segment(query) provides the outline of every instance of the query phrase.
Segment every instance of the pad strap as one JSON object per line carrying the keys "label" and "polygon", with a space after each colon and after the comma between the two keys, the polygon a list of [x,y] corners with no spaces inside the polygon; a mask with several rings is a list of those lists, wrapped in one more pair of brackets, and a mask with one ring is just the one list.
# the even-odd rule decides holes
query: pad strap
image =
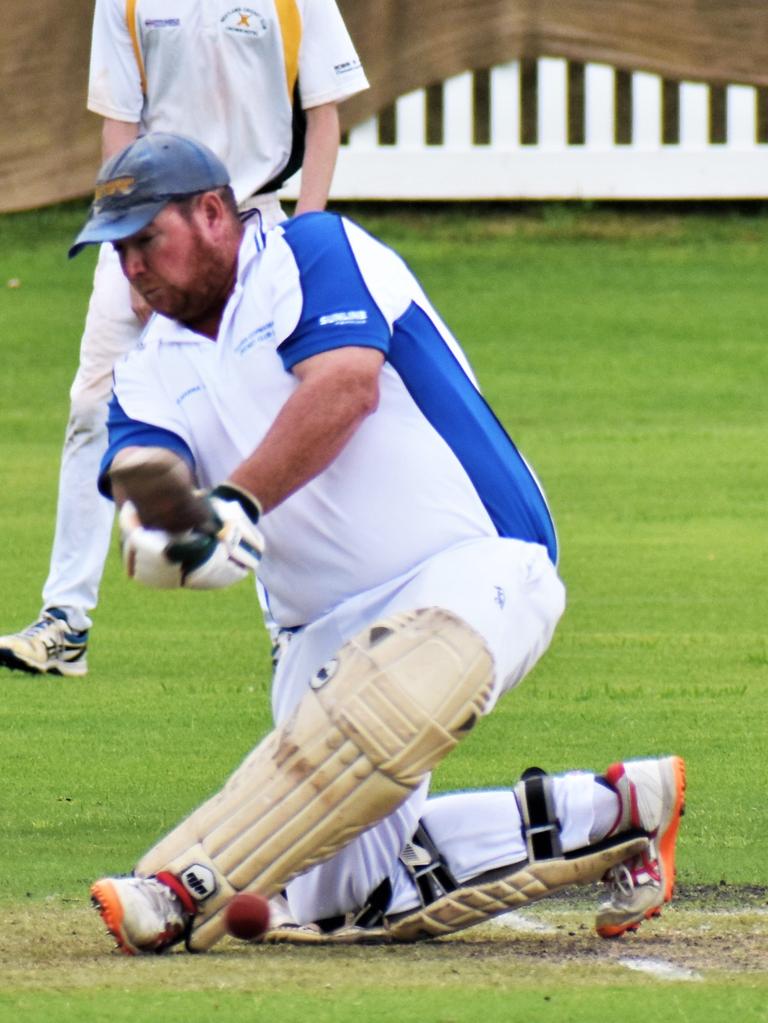
{"label": "pad strap", "polygon": [[562,827],[556,815],[552,778],[539,768],[529,768],[523,774],[513,791],[521,814],[523,836],[525,840],[529,862],[562,857],[563,853],[560,835]]}
{"label": "pad strap", "polygon": [[[409,874],[417,890],[422,909],[458,888],[458,884],[432,839],[425,825],[420,821],[412,838],[404,847],[399,857]],[[392,896],[392,887],[390,879],[386,879],[372,891],[365,904],[353,918],[347,921],[347,925],[359,928],[374,928],[383,926]],[[324,929],[325,920],[319,924]]]}
{"label": "pad strap", "polygon": [[423,822],[420,822],[410,842],[406,844],[399,857],[417,888],[422,907],[426,907],[439,898],[458,888],[458,883],[452,874]]}
{"label": "pad strap", "polygon": [[392,886],[389,878],[385,878],[378,887],[371,892],[366,903],[353,917],[349,922],[352,927],[366,928],[380,927],[383,923],[392,895]]}

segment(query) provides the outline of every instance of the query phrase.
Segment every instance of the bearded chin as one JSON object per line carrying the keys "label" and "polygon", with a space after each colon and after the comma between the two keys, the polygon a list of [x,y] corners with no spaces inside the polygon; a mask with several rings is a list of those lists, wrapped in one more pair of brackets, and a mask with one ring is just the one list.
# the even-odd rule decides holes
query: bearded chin
{"label": "bearded chin", "polygon": [[194,224],[195,239],[188,258],[188,271],[185,282],[167,287],[154,308],[160,314],[183,324],[196,332],[201,324],[210,325],[212,320],[217,321],[230,295],[234,281],[234,270],[223,263],[220,250],[202,237]]}

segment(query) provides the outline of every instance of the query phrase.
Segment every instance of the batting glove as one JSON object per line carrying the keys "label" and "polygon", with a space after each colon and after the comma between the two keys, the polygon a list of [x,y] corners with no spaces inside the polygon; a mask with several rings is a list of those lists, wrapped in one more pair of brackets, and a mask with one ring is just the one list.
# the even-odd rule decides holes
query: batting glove
{"label": "batting glove", "polygon": [[258,504],[249,494],[230,484],[222,484],[207,495],[217,529],[214,534],[192,529],[182,534],[171,534],[162,530],[147,529],[141,525],[135,508],[129,501],[123,505],[119,519],[122,541],[123,562],[128,576],[141,583],[154,588],[182,588],[203,589],[224,588],[240,581],[251,572],[255,574],[264,548],[263,538],[256,525],[260,511]]}

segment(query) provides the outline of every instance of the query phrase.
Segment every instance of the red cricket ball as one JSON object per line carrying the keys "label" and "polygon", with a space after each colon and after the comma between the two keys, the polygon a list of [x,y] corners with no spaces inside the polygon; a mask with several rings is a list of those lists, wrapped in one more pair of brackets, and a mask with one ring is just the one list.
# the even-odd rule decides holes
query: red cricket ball
{"label": "red cricket ball", "polygon": [[259,894],[251,892],[241,892],[234,896],[225,910],[225,925],[228,933],[234,937],[243,940],[252,940],[261,938],[268,928],[270,920],[270,913],[268,901]]}

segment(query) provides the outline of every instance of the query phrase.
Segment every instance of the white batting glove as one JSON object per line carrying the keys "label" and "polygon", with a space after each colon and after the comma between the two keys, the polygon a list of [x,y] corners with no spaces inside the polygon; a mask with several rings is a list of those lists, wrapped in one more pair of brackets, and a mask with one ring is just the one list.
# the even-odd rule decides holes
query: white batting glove
{"label": "white batting glove", "polygon": [[219,528],[214,535],[192,529],[180,535],[143,527],[131,502],[124,503],[119,516],[123,562],[128,576],[145,585],[155,588],[182,588],[203,589],[224,588],[242,580],[249,573],[256,573],[264,546],[263,538],[255,524],[259,514],[258,506],[251,496],[228,484],[223,484],[208,495]]}
{"label": "white batting glove", "polygon": [[173,539],[164,552],[168,560],[179,565],[182,573],[182,586],[195,589],[223,588],[238,582],[250,573],[256,574],[264,548],[263,536],[256,526],[261,508],[251,495],[228,483],[224,483],[213,489],[208,495],[214,515],[221,525],[213,537],[195,530]]}
{"label": "white batting glove", "polygon": [[181,567],[169,561],[165,555],[166,547],[172,538],[170,534],[162,530],[148,529],[143,527],[133,502],[126,501],[121,508],[118,519],[121,551],[124,568],[129,577],[149,587],[165,589],[182,587]]}

